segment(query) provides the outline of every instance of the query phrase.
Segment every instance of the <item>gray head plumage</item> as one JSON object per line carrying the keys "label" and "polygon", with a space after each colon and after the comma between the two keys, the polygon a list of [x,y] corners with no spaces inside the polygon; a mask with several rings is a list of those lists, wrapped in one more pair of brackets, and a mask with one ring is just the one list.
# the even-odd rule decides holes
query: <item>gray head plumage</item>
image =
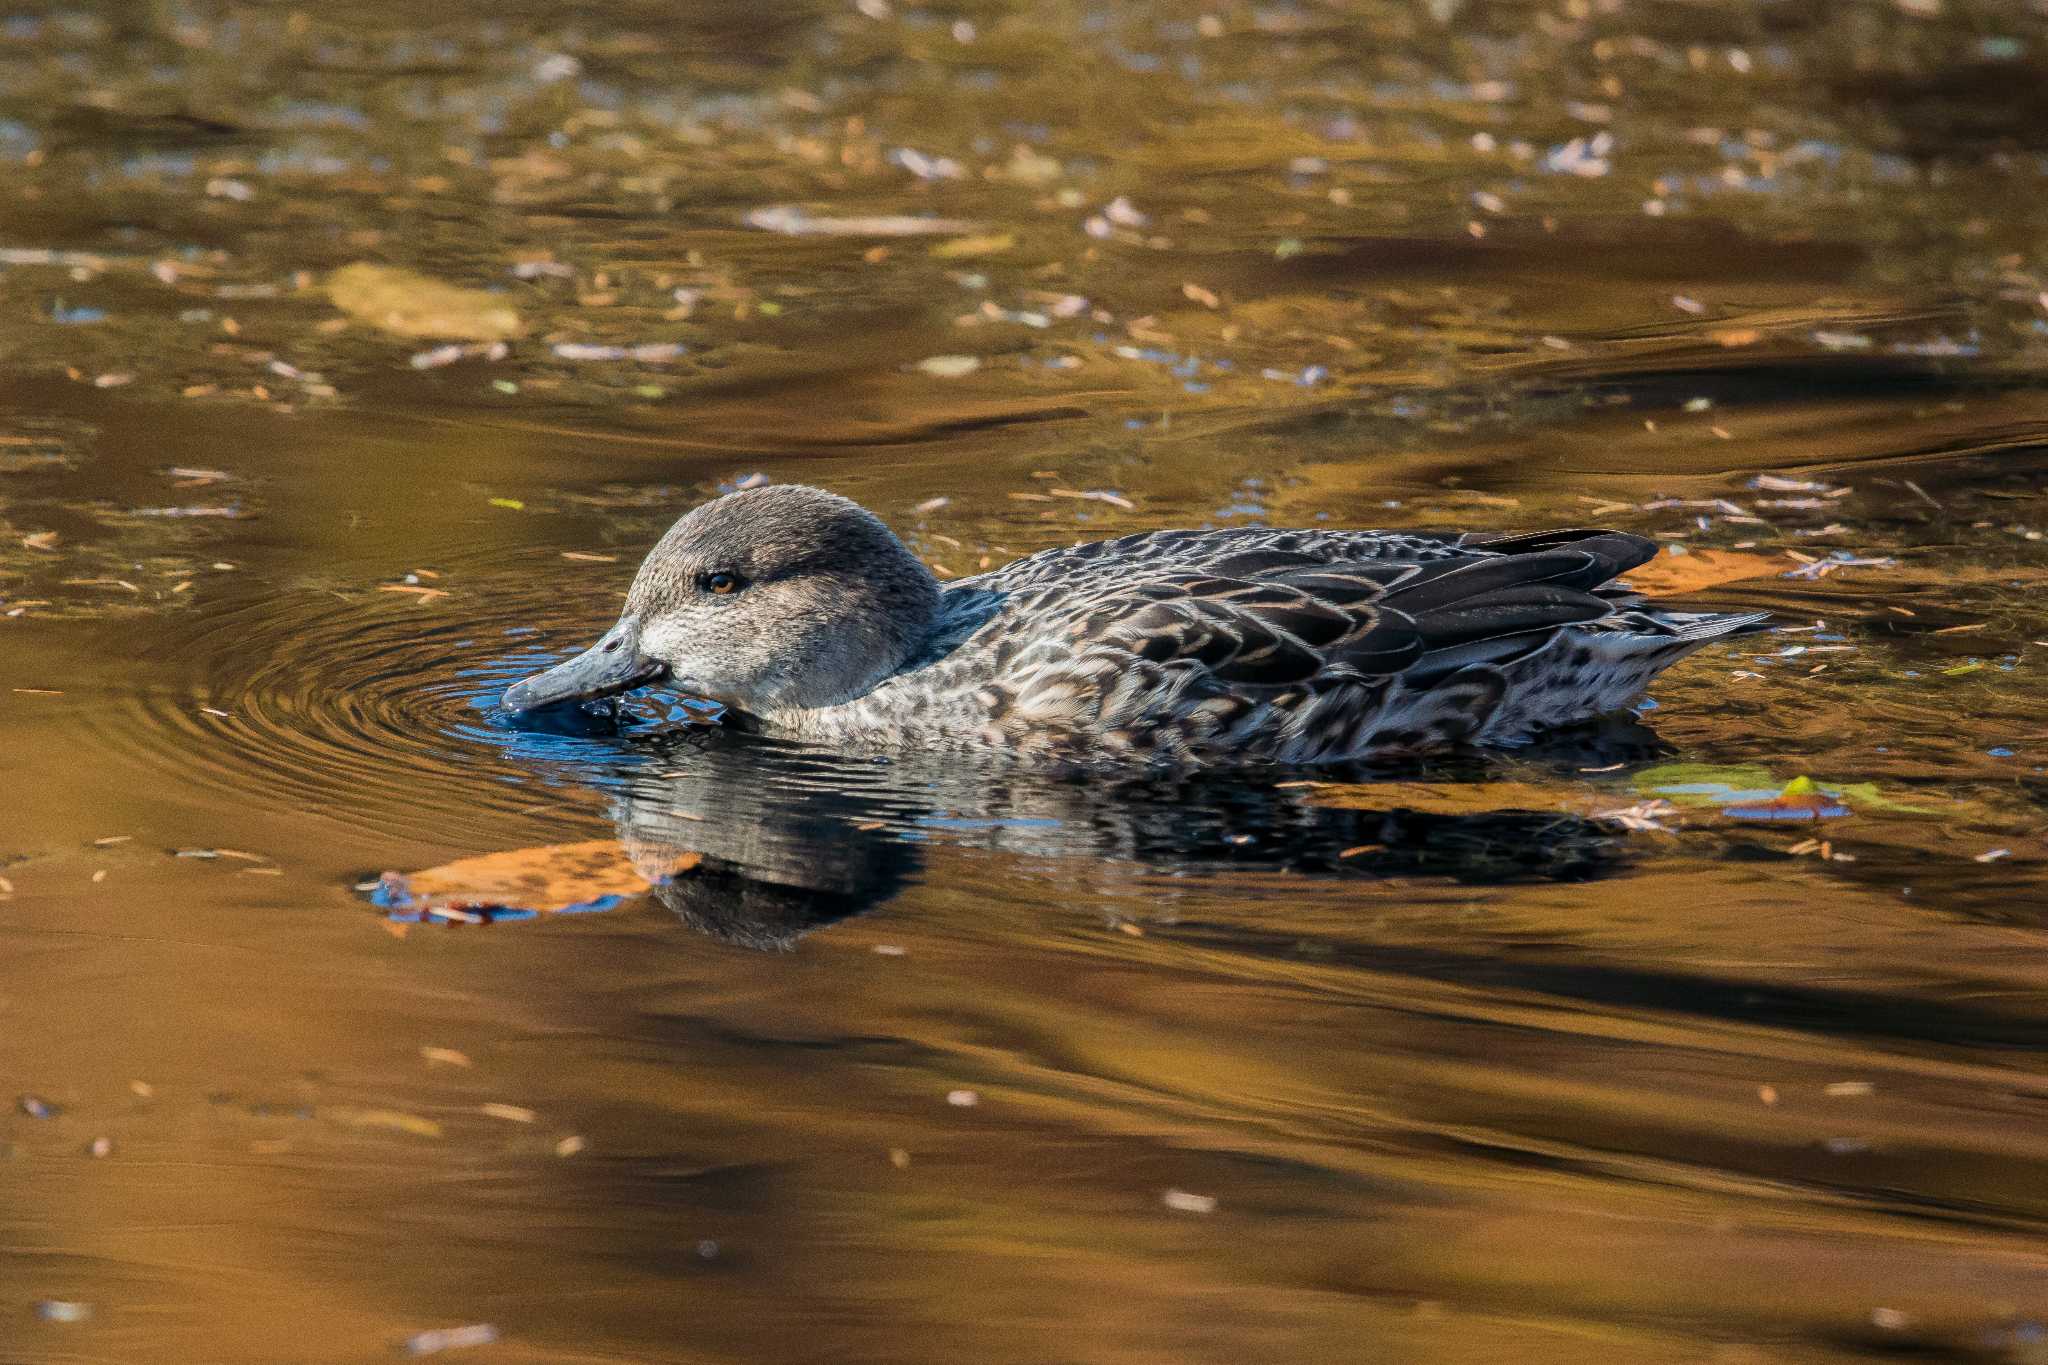
{"label": "gray head plumage", "polygon": [[516,711],[615,692],[667,678],[679,691],[761,716],[835,705],[863,694],[915,657],[931,632],[940,592],[930,572],[877,517],[845,498],[803,485],[775,485],[736,492],[699,506],[680,518],[640,565],[618,624],[584,654],[515,686],[505,700]]}

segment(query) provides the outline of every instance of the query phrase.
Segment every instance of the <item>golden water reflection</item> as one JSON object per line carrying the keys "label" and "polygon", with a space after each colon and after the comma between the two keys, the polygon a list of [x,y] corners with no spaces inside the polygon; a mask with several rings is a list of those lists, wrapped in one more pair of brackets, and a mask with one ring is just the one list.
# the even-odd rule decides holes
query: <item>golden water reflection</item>
{"label": "golden water reflection", "polygon": [[[480,1360],[1735,1361],[2048,1359],[2042,929],[2044,431],[2039,14],[2008,4],[984,4],[946,9],[862,5],[486,7],[81,6],[0,19],[0,304],[18,324],[0,347],[0,1020],[0,1356],[20,1361],[356,1361],[411,1349]],[[824,483],[869,503],[949,576],[1069,540],[1172,524],[1620,525],[1676,546],[1802,563],[1707,595],[1781,613],[1781,632],[1688,664],[1623,732],[1393,774],[1245,775],[1082,783],[1002,768],[866,765],[755,742],[505,728],[480,702],[610,618],[639,553],[682,506],[751,475]],[[637,867],[694,873],[603,911],[479,925],[403,921],[353,889],[380,874],[538,846],[612,844]],[[1711,795],[1804,779],[1840,790],[1851,813],[1815,826],[1743,821]],[[333,281],[440,280],[430,311],[512,310],[518,326],[398,322]]]}

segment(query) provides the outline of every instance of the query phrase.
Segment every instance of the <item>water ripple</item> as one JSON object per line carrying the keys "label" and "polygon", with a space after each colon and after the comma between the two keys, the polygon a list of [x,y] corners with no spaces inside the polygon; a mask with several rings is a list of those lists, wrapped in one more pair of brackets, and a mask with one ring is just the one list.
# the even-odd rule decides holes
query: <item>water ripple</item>
{"label": "water ripple", "polygon": [[[348,593],[308,588],[242,599],[212,612],[175,642],[175,657],[155,682],[88,716],[99,743],[146,767],[250,804],[312,810],[350,825],[380,832],[498,828],[504,816],[534,806],[537,787],[608,786],[648,760],[646,754],[617,742],[618,721],[606,713],[573,713],[532,726],[510,724],[497,703],[509,683],[558,657],[592,627],[574,607],[533,603],[510,594],[470,593],[424,605],[370,588]],[[552,652],[542,639],[566,642]]]}

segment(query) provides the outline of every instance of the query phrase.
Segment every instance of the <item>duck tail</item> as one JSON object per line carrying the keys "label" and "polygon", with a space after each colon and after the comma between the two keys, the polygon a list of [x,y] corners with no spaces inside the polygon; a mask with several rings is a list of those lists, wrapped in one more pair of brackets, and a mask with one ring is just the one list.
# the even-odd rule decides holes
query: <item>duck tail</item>
{"label": "duck tail", "polygon": [[1652,615],[1657,624],[1681,639],[1700,643],[1757,632],[1767,628],[1773,614],[1767,611],[1740,613],[1691,613],[1657,610]]}

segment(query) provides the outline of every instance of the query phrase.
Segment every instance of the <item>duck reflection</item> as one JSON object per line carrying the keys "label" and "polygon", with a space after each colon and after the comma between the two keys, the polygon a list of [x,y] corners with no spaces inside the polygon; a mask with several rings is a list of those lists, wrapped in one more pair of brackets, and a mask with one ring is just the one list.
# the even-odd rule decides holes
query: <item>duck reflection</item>
{"label": "duck reflection", "polygon": [[[1612,825],[1554,811],[1485,810],[1468,814],[1342,808],[1312,803],[1286,773],[1050,774],[1010,765],[904,755],[889,761],[846,757],[720,728],[642,737],[633,744],[646,760],[616,788],[610,812],[626,854],[663,904],[693,930],[748,949],[787,950],[812,931],[884,904],[917,880],[931,844],[965,845],[1037,860],[1115,862],[1160,872],[1248,869],[1356,879],[1422,876],[1474,883],[1591,879],[1616,869],[1627,855],[1624,841]],[[1561,739],[1539,757],[1565,773],[1664,752],[1647,728],[1626,719]],[[1319,768],[1298,781],[1385,781],[1388,771],[1335,772]]]}
{"label": "duck reflection", "polygon": [[688,927],[724,942],[756,949],[787,949],[811,931],[892,899],[913,879],[923,856],[907,835],[917,811],[874,780],[874,770],[724,731],[708,731],[659,747],[660,771],[635,775],[612,803],[617,836],[636,871],[654,885],[654,895]]}

